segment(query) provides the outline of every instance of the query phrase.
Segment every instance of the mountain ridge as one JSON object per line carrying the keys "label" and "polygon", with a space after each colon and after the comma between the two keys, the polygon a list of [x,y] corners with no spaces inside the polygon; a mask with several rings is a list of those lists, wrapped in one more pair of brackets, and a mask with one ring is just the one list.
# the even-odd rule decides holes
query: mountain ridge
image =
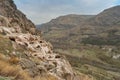
{"label": "mountain ridge", "polygon": [[[94,21],[95,19],[97,24],[98,23],[100,26],[102,24],[102,26],[109,26],[114,25],[118,22],[119,22],[120,15],[119,14],[120,9],[120,5],[113,7],[105,10],[97,15],[96,14]],[[99,23],[100,21],[101,23]],[[98,21],[99,22],[97,22],[97,21]]]}
{"label": "mountain ridge", "polygon": [[[61,38],[62,38],[70,36],[69,39],[71,36],[70,37],[71,33],[73,35],[77,35],[83,37],[85,37],[86,35],[86,37],[90,35],[91,36],[97,36],[101,34],[103,34],[101,33],[106,31],[104,30],[108,31],[112,29],[114,28],[112,27],[116,27],[118,31],[116,33],[118,32],[119,34],[119,19],[120,21],[119,12],[120,6],[115,6],[117,7],[110,8],[106,10],[105,10],[97,15],[92,16],[88,16],[86,15],[87,16],[85,20],[84,19],[85,15],[84,18],[82,15],[83,18],[81,18],[81,15],[73,15],[77,17],[72,18],[71,15],[70,15],[59,17],[56,19],[54,19],[47,23],[42,25],[41,26],[39,29],[43,30],[43,34],[46,35],[44,36],[48,41],[47,37],[53,39],[57,39],[57,36],[58,32],[61,32],[61,35],[65,35],[60,37]],[[53,37],[51,36],[46,36],[49,35],[50,34],[54,35]],[[55,35],[56,33],[56,37]]]}
{"label": "mountain ridge", "polygon": [[[82,73],[88,74],[92,76],[97,80],[119,80],[120,78],[120,73],[118,67],[120,67],[119,59],[120,59],[119,55],[120,49],[120,6],[114,6],[116,7],[109,8],[96,15],[90,17],[85,20],[79,21],[83,18],[77,17],[76,19],[70,18],[67,16],[70,20],[68,21],[65,15],[64,18],[60,19],[62,20],[60,22],[58,17],[52,21],[57,20],[51,24],[50,25],[51,22],[41,25],[41,26],[39,29],[43,31],[42,33],[44,38],[52,43],[55,48],[55,51],[66,55],[68,59],[74,68]],[[115,67],[114,68],[114,69],[111,68]],[[58,21],[57,23],[55,22]],[[109,74],[108,72],[109,70]]]}

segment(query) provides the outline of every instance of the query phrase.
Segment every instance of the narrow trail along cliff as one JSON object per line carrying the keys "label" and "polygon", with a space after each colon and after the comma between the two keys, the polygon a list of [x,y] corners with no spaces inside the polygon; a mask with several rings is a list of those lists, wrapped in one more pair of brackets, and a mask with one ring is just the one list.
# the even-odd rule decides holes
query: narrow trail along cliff
{"label": "narrow trail along cliff", "polygon": [[[17,9],[13,1],[11,0],[0,0],[0,46],[0,59],[1,63],[8,66],[7,69],[5,66],[4,68],[6,69],[5,71],[1,69],[0,70],[0,78],[3,77],[10,77],[11,80],[13,79],[18,80],[80,80],[80,79],[80,77],[73,71],[71,66],[64,56],[54,52],[53,49],[52,45],[48,42],[45,41],[42,37],[37,35],[34,24],[29,20],[26,17],[23,13],[18,10]],[[12,65],[13,66],[18,66],[20,70],[15,70],[16,67],[15,67],[12,70]],[[24,72],[29,76],[29,78],[23,78],[26,76],[22,73]],[[89,80],[89,77],[85,76],[85,79],[81,79],[82,80]],[[15,76],[12,72],[13,70],[15,74]],[[19,75],[21,76],[23,77],[19,77]],[[11,66],[10,68],[8,67]],[[10,71],[11,69],[11,72],[9,72]],[[3,68],[3,66],[1,67]],[[7,70],[8,69],[10,70]],[[3,74],[4,73],[6,74]]]}

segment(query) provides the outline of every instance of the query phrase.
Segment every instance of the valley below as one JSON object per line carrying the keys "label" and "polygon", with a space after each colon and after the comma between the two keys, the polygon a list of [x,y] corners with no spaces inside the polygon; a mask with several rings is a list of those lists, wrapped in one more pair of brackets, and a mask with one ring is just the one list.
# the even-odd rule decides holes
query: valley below
{"label": "valley below", "polygon": [[70,63],[73,67],[78,73],[82,73],[90,76],[93,77],[94,80],[119,80],[120,78],[120,13],[120,6],[117,6],[107,9],[100,13],[96,15],[77,15],[73,14],[57,17],[59,18],[54,19],[47,23],[41,25],[37,25],[37,28],[42,31],[43,38],[52,43],[54,48],[55,48],[55,52],[65,55],[67,55],[66,56]]}

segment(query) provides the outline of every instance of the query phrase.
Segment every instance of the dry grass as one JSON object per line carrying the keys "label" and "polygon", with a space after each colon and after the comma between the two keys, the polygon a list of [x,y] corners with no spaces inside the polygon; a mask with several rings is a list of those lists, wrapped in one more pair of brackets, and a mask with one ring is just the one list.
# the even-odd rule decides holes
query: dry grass
{"label": "dry grass", "polygon": [[37,77],[33,80],[58,80],[55,76],[49,75],[47,75],[42,77],[40,76]]}
{"label": "dry grass", "polygon": [[12,66],[5,62],[1,61],[0,62],[1,66],[0,64],[0,75],[7,76],[16,76],[18,74],[16,74],[19,70],[16,66]]}
{"label": "dry grass", "polygon": [[20,60],[18,57],[12,56],[11,58],[10,56],[9,63],[15,64],[18,64]]}
{"label": "dry grass", "polygon": [[9,63],[10,62],[6,60],[8,59],[5,60],[4,56],[0,54],[0,75],[3,76],[8,77],[12,77],[16,79],[14,80],[32,80],[28,74],[20,68],[21,67],[17,65],[13,65]]}
{"label": "dry grass", "polygon": [[9,77],[15,78],[13,79],[16,80],[58,80],[55,76],[49,75],[45,74],[47,75],[40,77],[42,76],[37,76],[34,78],[30,77],[27,72],[23,71],[20,66],[16,65],[16,63],[20,61],[19,60],[17,57],[13,57],[9,59],[7,58],[2,54],[0,54],[0,76]]}

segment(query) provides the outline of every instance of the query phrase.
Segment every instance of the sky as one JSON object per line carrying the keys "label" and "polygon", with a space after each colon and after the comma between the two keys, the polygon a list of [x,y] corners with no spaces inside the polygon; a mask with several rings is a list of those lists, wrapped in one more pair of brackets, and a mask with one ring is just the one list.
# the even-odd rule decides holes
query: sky
{"label": "sky", "polygon": [[94,15],[99,13],[105,9],[118,5],[120,5],[120,0],[14,0],[14,1],[20,11],[21,10],[25,15],[26,13],[26,16],[36,24],[40,24],[48,22],[52,19],[56,18],[57,17],[69,14],[73,14],[88,15]]}

